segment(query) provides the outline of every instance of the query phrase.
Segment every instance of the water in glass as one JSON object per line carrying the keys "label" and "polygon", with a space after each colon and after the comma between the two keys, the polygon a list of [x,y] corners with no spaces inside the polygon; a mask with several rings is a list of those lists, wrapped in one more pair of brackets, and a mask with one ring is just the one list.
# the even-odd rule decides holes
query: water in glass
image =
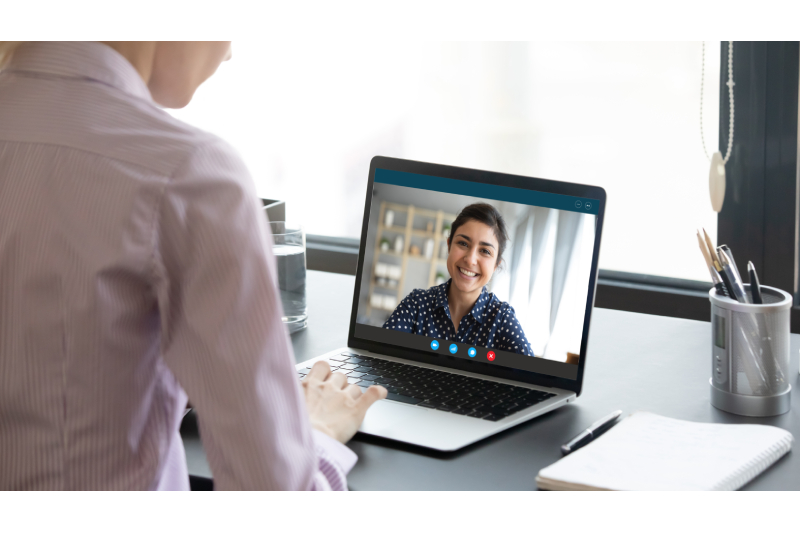
{"label": "water in glass", "polygon": [[307,327],[307,310],[305,286],[306,282],[306,272],[305,241],[302,229],[298,226],[293,226],[284,222],[270,222],[274,240],[273,251],[277,264],[279,289],[283,310],[282,320],[287,325],[288,331],[292,333]]}
{"label": "water in glass", "polygon": [[283,320],[289,329],[290,333],[305,327],[307,322],[307,313],[305,288],[306,270],[305,250],[302,246],[286,244],[276,244],[273,249],[278,264],[278,279],[280,294],[284,312]]}

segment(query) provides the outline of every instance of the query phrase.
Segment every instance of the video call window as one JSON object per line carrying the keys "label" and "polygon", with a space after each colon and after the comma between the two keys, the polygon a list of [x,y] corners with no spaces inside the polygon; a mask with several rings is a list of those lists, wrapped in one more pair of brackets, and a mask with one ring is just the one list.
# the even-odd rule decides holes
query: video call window
{"label": "video call window", "polygon": [[378,168],[374,185],[357,318],[359,324],[479,347],[577,365],[585,315],[595,231],[595,214],[415,188],[380,182]]}

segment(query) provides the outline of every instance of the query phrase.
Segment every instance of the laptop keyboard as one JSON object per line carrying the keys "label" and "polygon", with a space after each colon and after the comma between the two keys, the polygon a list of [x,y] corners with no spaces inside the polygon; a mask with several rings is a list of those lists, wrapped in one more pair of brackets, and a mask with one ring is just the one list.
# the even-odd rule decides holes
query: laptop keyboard
{"label": "laptop keyboard", "polygon": [[[554,394],[407,364],[399,363],[346,352],[329,357],[328,362],[333,370],[347,375],[348,382],[365,388],[375,384],[384,386],[388,392],[387,399],[419,406],[492,421],[498,421],[519,411],[555,396]],[[302,379],[314,364],[309,363],[306,367],[297,371]]]}

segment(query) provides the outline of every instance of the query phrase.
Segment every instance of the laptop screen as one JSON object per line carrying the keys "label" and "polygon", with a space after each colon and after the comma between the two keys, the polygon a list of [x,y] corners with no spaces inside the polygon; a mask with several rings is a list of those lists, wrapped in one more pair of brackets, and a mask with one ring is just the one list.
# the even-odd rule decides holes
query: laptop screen
{"label": "laptop screen", "polygon": [[463,180],[375,167],[357,302],[354,338],[483,364],[475,367],[476,372],[486,364],[571,380],[577,379],[584,332],[584,322],[591,308],[594,255],[601,200],[496,184],[501,180]]}

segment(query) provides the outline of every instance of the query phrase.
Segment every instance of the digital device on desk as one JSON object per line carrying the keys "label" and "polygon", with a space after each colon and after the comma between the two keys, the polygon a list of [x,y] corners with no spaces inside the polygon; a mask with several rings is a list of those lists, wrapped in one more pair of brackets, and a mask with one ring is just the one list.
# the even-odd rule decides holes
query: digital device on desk
{"label": "digital device on desk", "polygon": [[[385,385],[390,395],[369,409],[359,432],[444,451],[455,450],[574,401],[581,391],[586,363],[588,334],[596,287],[597,266],[606,195],[599,187],[383,157],[374,157],[371,163],[347,346],[297,365],[301,378],[318,359],[326,359],[334,369],[348,374],[348,382],[367,387],[374,383]],[[457,218],[462,212],[474,214],[475,210],[500,214],[509,237],[499,270],[493,268],[503,247],[497,229],[470,216]],[[450,295],[456,295],[476,304],[461,318],[450,315]],[[454,236],[449,230],[457,220],[467,221],[456,225]]]}

